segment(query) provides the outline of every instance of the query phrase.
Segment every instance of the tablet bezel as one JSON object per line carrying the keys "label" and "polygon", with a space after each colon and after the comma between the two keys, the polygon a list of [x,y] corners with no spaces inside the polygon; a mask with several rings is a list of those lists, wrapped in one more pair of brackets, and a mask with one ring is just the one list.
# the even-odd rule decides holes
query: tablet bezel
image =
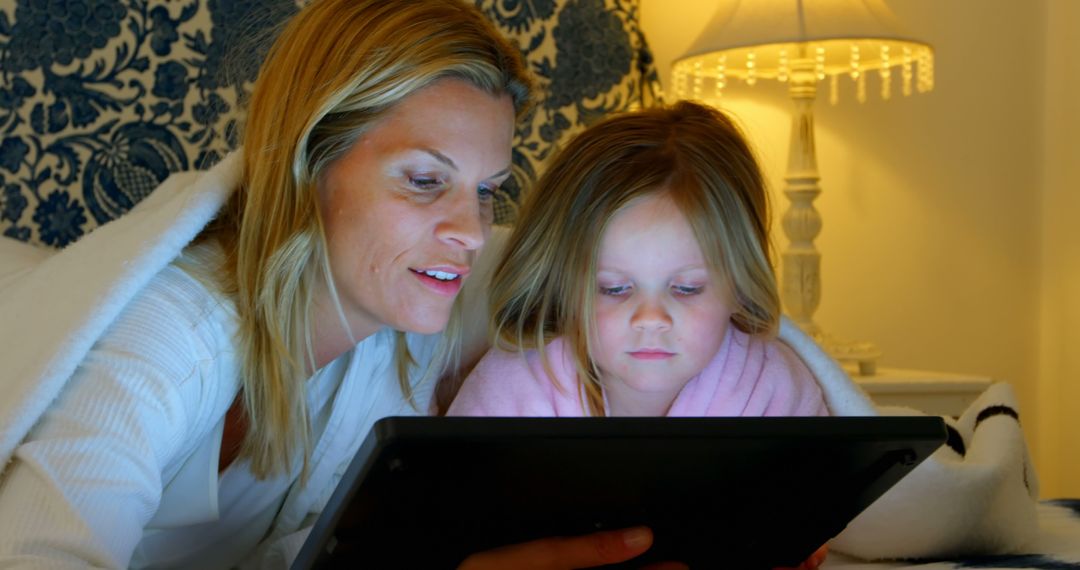
{"label": "tablet bezel", "polygon": [[[375,423],[305,542],[292,568],[319,568],[339,565],[344,552],[359,553],[368,568],[454,567],[468,553],[527,538],[574,534],[632,524],[653,525],[657,541],[643,561],[669,559],[681,552],[698,557],[692,567],[723,561],[725,567],[753,568],[787,565],[825,541],[946,441],[945,423],[937,416],[910,417],[656,418],[502,418],[388,417]],[[704,507],[738,514],[744,520],[724,521],[724,513],[699,512]],[[738,488],[717,488],[713,482],[722,480]],[[353,534],[345,547],[335,535]],[[743,534],[732,544],[725,543],[725,535]],[[665,474],[665,462],[679,472]],[[425,512],[405,516],[400,509]]]}

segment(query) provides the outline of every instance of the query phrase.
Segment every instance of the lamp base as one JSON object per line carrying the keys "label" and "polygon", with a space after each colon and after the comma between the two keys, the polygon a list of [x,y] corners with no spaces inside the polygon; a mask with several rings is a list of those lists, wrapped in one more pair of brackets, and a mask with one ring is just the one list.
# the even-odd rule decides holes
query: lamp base
{"label": "lamp base", "polygon": [[854,341],[846,339],[841,339],[827,333],[811,323],[810,327],[802,326],[808,335],[825,350],[825,352],[841,363],[855,363],[858,367],[858,375],[863,376],[873,376],[876,372],[876,361],[881,357],[882,352],[874,343],[867,341]]}

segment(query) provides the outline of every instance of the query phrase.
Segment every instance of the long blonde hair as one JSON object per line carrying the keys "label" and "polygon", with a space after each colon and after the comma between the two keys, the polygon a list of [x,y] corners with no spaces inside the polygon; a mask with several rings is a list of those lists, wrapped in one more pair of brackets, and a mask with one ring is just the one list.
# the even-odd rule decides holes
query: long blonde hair
{"label": "long blonde hair", "polygon": [[[201,239],[216,238],[225,253],[220,286],[236,300],[239,317],[243,406],[247,431],[238,457],[250,459],[253,473],[260,478],[289,470],[300,452],[306,474],[312,443],[303,381],[315,370],[310,307],[315,287],[329,286],[332,298],[336,299],[318,203],[318,183],[323,173],[390,109],[413,93],[444,77],[462,79],[492,95],[509,95],[520,118],[529,104],[531,84],[520,55],[474,7],[452,0],[314,0],[290,21],[272,46],[254,87],[243,137],[243,180],[234,195]],[[408,367],[413,363],[402,333],[397,334],[395,356],[403,395],[411,397]],[[444,346],[455,347],[459,336],[453,315]]]}
{"label": "long blonde hair", "polygon": [[780,303],[770,259],[768,198],[763,178],[752,151],[738,127],[724,113],[694,103],[682,102],[670,107],[649,109],[610,118],[589,128],[570,142],[554,159],[522,206],[522,213],[493,276],[490,291],[493,336],[504,350],[538,350],[551,374],[543,347],[555,337],[564,336],[585,390],[586,407],[595,415],[603,414],[602,393],[590,351],[597,253],[602,235],[613,216],[639,198],[656,192],[665,191],[688,219],[712,273],[733,291],[737,306],[730,320],[738,329],[751,334],[774,335],[779,323]]}

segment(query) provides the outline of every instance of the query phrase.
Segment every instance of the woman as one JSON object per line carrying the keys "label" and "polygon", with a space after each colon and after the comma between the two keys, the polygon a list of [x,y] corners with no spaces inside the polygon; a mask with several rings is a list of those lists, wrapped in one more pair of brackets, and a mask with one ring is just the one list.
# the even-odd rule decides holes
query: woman
{"label": "woman", "polygon": [[[529,82],[519,56],[472,7],[445,0],[316,0],[291,21],[270,51],[253,91],[242,153],[184,189],[168,186],[186,216],[208,186],[236,187],[219,215],[180,256],[138,287],[68,377],[58,395],[17,445],[0,481],[0,564],[213,568],[258,563],[301,540],[372,423],[383,415],[427,412],[436,378],[473,343],[455,325],[459,292],[490,232],[492,191],[509,176],[512,127],[529,99]],[[463,562],[462,568],[573,568],[619,562],[645,551],[652,540],[646,528],[568,539],[548,539],[477,555]],[[119,232],[105,228],[48,262],[88,252]],[[167,242],[168,227],[159,236],[121,219],[139,238]],[[170,224],[193,223],[191,215]]]}

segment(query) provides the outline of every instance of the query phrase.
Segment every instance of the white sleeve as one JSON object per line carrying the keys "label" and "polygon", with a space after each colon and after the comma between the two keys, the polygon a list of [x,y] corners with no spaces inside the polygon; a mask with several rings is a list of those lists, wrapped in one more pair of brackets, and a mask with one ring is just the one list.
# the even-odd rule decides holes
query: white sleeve
{"label": "white sleeve", "polygon": [[200,378],[210,352],[195,317],[203,317],[188,303],[182,287],[173,287],[156,278],[123,312],[85,358],[58,397],[18,447],[0,480],[0,566],[17,565],[60,567],[126,567],[160,501],[166,468],[192,435],[193,424],[208,421],[199,405],[214,388]]}

